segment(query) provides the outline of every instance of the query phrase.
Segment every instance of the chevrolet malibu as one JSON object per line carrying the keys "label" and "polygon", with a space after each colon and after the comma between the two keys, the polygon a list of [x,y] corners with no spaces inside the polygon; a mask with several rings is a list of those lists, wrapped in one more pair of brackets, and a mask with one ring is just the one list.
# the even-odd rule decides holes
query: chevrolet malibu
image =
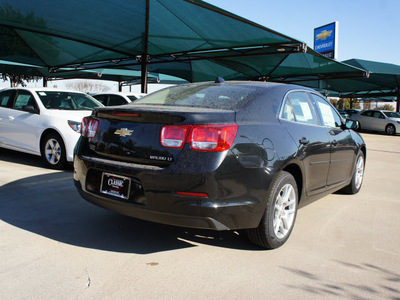
{"label": "chevrolet malibu", "polygon": [[80,136],[80,126],[82,118],[91,114],[91,110],[95,107],[103,106],[98,101],[83,93],[64,90],[41,88],[11,88],[0,91],[0,147],[6,148],[36,155],[42,156],[44,162],[49,168],[59,169],[63,168],[67,163],[73,161],[73,149]]}
{"label": "chevrolet malibu", "polygon": [[358,121],[360,129],[384,132],[390,135],[395,135],[400,132],[400,114],[396,112],[381,110],[367,110],[357,114],[351,115],[351,119]]}
{"label": "chevrolet malibu", "polygon": [[106,209],[137,218],[176,226],[220,230],[232,230],[245,229],[251,242],[268,249],[277,248],[285,243],[293,230],[299,201],[318,198],[339,190],[351,194],[357,193],[362,186],[366,155],[366,146],[361,136],[351,129],[357,126],[357,121],[344,121],[327,99],[313,90],[299,86],[274,83],[246,82],[208,82],[171,87],[149,95],[128,105],[94,109],[93,115],[82,120],[82,135],[75,150],[74,167],[74,183],[83,198]]}

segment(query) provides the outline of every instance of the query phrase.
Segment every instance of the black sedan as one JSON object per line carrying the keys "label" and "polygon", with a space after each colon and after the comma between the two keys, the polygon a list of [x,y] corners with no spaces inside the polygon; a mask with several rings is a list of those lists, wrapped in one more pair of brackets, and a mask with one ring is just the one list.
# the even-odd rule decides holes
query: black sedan
{"label": "black sedan", "polygon": [[221,83],[201,83],[176,86],[151,94],[128,105],[94,109],[92,116],[84,118],[82,125],[82,135],[75,149],[74,168],[74,183],[83,198],[97,205],[116,212],[146,220],[179,226],[219,230],[246,229],[249,238],[253,243],[269,249],[276,248],[285,243],[293,228],[299,201],[309,198],[315,199],[339,190],[352,194],[359,192],[363,181],[366,152],[366,146],[360,135],[350,129],[356,127],[356,121],[348,121],[344,124],[336,109],[320,94],[310,89],[298,86],[273,83],[247,82],[225,82]]}

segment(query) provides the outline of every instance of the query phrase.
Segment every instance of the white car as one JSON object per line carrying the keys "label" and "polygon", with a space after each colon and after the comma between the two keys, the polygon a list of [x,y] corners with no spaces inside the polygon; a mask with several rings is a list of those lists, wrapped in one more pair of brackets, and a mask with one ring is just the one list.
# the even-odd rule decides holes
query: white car
{"label": "white car", "polygon": [[110,93],[99,93],[92,96],[99,101],[101,103],[106,106],[110,106],[121,105],[129,103],[138,99],[146,95],[146,94],[142,93],[120,92],[114,92]]}
{"label": "white car", "polygon": [[45,88],[10,88],[0,91],[0,147],[41,156],[48,167],[59,169],[63,168],[67,162],[72,162],[74,148],[80,136],[80,128],[83,117],[90,115],[93,108],[103,106],[103,105],[89,95],[80,92]]}
{"label": "white car", "polygon": [[384,132],[391,135],[395,135],[396,133],[400,133],[400,114],[396,112],[380,110],[366,110],[359,113],[351,115],[351,119],[358,121],[360,129],[365,130]]}

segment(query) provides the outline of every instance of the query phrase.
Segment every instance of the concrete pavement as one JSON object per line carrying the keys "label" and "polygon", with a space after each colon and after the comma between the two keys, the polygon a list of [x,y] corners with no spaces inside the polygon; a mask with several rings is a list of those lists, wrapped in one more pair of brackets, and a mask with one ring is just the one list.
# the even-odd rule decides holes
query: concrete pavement
{"label": "concrete pavement", "polygon": [[180,228],[147,222],[119,215],[97,207],[81,199],[72,184],[72,168],[66,171],[54,171],[43,168],[39,157],[0,149],[0,299],[257,299],[339,299],[400,299],[400,137],[363,133],[368,148],[366,174],[362,190],[356,195],[333,194],[312,203],[301,203],[293,233],[288,242],[281,248],[271,251],[262,250],[249,243],[243,234],[235,232],[218,232]]}

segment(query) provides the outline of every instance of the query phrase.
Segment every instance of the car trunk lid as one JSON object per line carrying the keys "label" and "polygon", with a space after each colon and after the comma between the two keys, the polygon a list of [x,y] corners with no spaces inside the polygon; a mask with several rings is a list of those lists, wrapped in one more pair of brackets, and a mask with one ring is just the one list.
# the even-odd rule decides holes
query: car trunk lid
{"label": "car trunk lid", "polygon": [[235,111],[231,110],[227,110],[193,107],[170,107],[149,105],[127,106],[109,109],[101,108],[94,111],[93,117],[99,121],[97,132],[95,136],[89,139],[89,148],[99,156],[129,162],[151,165],[166,166],[175,161],[181,152],[185,150],[186,145],[181,149],[164,147],[160,140],[162,128],[167,125],[188,125],[211,124],[235,124]]}

